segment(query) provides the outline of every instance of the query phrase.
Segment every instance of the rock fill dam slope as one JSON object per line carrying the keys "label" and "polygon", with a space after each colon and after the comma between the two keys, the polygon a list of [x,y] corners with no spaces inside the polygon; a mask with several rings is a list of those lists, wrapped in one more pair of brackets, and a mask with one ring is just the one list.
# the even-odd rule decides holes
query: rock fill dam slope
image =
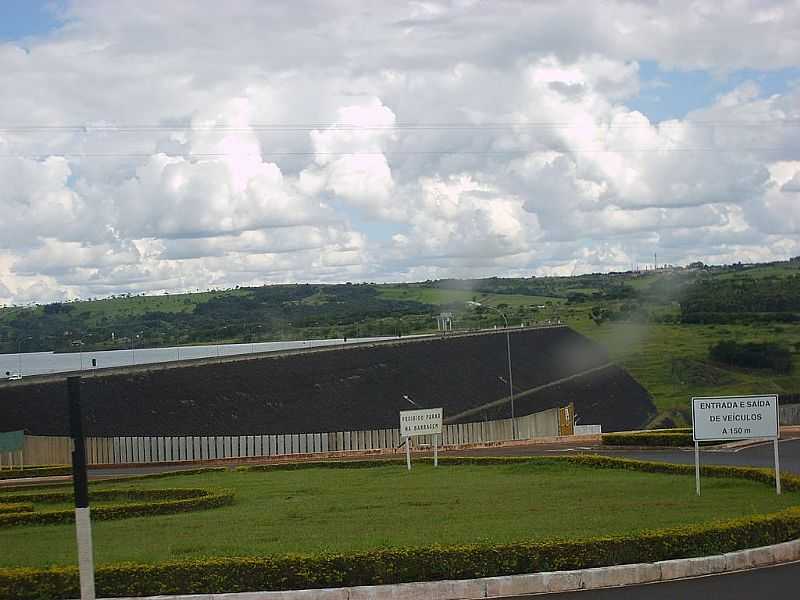
{"label": "rock fill dam slope", "polygon": [[[445,419],[469,412],[456,421],[466,422],[509,417],[510,405],[502,400],[508,397],[506,334],[498,331],[317,350],[276,355],[244,356],[235,360],[176,363],[156,368],[142,367],[84,376],[82,387],[86,434],[96,436],[127,435],[242,435],[353,430],[398,427],[398,411],[416,408],[402,397],[406,395],[421,407],[443,407]],[[567,327],[513,329],[510,333],[516,416],[574,402],[580,424],[602,424],[604,432],[641,428],[656,411],[649,393],[623,369],[611,364],[604,349]],[[63,377],[50,377],[0,384],[0,430],[22,429],[33,435],[68,435],[66,388]]]}

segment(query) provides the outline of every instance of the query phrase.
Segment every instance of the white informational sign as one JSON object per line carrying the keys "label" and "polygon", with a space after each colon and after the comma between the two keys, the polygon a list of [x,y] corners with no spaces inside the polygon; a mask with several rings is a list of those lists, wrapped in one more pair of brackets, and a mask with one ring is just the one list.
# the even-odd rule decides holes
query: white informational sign
{"label": "white informational sign", "polygon": [[692,397],[693,441],[708,441],[735,440],[757,438],[779,439],[778,400],[777,395],[762,395],[758,396],[722,397]]}
{"label": "white informational sign", "polygon": [[427,409],[404,411],[400,411],[400,436],[405,437],[442,434],[442,422],[443,408],[434,408],[432,409]]}
{"label": "white informational sign", "polygon": [[411,471],[411,441],[414,436],[421,436],[428,435],[432,436],[434,456],[434,466],[438,466],[438,462],[437,435],[441,435],[442,431],[443,412],[443,408],[435,408],[431,409],[425,409],[405,411],[400,411],[400,433],[405,439],[407,469]]}
{"label": "white informational sign", "polygon": [[773,440],[776,492],[781,495],[781,485],[778,441],[780,433],[778,415],[778,397],[774,395],[752,395],[754,396],[718,397],[692,397],[692,416],[695,463],[696,493],[700,497],[700,462],[699,441],[736,440],[758,438],[768,438]]}

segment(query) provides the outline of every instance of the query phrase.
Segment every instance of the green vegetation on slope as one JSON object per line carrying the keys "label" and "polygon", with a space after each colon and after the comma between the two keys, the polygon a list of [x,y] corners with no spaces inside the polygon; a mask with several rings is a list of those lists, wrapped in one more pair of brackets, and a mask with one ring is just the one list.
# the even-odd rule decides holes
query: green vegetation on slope
{"label": "green vegetation on slope", "polygon": [[800,274],[782,277],[774,276],[754,278],[744,275],[733,278],[720,278],[701,281],[690,287],[681,302],[681,321],[687,323],[800,322]]}
{"label": "green vegetation on slope", "polygon": [[793,394],[800,390],[800,373],[779,374],[769,370],[736,368],[708,362],[708,348],[720,339],[734,339],[744,341],[758,341],[767,338],[793,348],[795,357],[800,346],[800,326],[792,324],[765,331],[759,326],[731,325],[727,326],[644,324],[617,322],[596,326],[590,320],[576,322],[576,329],[607,347],[613,360],[619,363],[644,385],[653,396],[662,417],[652,425],[665,427],[691,423],[689,400],[691,396],[704,396],[766,393]]}
{"label": "green vegetation on slope", "polygon": [[564,302],[564,298],[518,294],[486,293],[426,286],[415,284],[405,285],[383,285],[377,286],[382,297],[398,300],[408,300],[430,305],[434,305],[445,309],[449,307],[458,312],[464,312],[466,302],[475,301],[488,305],[517,308],[523,307],[544,308],[548,305],[556,305]]}
{"label": "green vegetation on slope", "polygon": [[121,298],[87,302],[59,303],[26,309],[15,308],[0,310],[0,351],[16,352],[22,341],[25,351],[42,350],[109,349],[203,343],[350,336],[393,335],[410,328],[414,330],[429,327],[427,306],[413,301],[384,298],[370,285],[340,285],[324,286],[306,285],[267,286],[193,295]]}

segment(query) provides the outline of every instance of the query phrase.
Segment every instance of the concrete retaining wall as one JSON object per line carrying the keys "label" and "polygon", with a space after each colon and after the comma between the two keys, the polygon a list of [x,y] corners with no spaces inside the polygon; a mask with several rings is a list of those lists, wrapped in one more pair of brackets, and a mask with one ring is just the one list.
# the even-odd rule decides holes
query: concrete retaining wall
{"label": "concrete retaining wall", "polygon": [[219,594],[203,594],[141,598],[137,600],[369,600],[471,600],[528,594],[577,591],[652,583],[738,571],[800,560],[800,539],[784,543],[712,556],[578,570],[528,574],[467,580],[405,583],[406,584],[270,592],[272,591]]}

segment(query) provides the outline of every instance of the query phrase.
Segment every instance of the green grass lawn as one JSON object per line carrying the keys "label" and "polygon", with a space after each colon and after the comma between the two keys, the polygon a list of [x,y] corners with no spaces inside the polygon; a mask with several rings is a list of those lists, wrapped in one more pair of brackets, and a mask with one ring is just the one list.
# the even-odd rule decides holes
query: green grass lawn
{"label": "green grass lawn", "polygon": [[[544,459],[513,465],[471,465],[434,467],[420,463],[409,474],[402,463],[366,469],[315,469],[265,472],[219,472],[137,481],[136,487],[147,488],[212,486],[236,489],[236,503],[228,507],[176,515],[94,522],[95,562],[104,564],[122,561],[154,562],[169,559],[364,550],[386,547],[483,542],[500,543],[527,540],[574,539],[636,532],[776,511],[798,503],[798,492],[776,496],[772,487],[745,480],[705,478],[702,498],[695,497],[693,477],[593,468]],[[49,525],[0,529],[0,567],[75,564],[74,525]]]}

